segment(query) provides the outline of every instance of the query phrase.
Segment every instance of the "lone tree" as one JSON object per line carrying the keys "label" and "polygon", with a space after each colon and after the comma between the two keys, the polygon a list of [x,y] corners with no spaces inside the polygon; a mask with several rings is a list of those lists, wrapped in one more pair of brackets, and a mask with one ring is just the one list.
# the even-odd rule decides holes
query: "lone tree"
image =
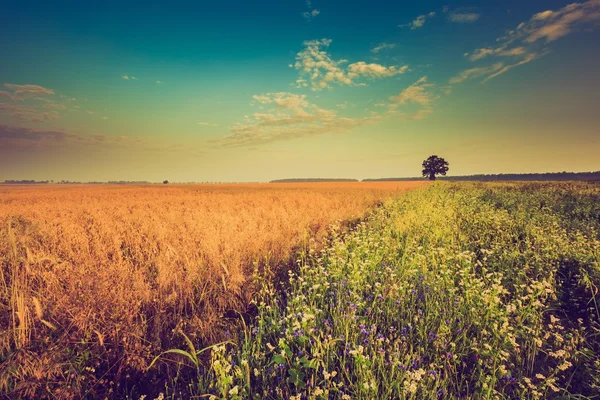
{"label": "lone tree", "polygon": [[448,167],[449,163],[442,158],[435,155],[432,155],[422,163],[423,169],[422,174],[430,180],[435,180],[437,174],[445,176],[450,167]]}
{"label": "lone tree", "polygon": [[167,184],[170,182],[168,180],[164,180],[163,183],[163,184]]}

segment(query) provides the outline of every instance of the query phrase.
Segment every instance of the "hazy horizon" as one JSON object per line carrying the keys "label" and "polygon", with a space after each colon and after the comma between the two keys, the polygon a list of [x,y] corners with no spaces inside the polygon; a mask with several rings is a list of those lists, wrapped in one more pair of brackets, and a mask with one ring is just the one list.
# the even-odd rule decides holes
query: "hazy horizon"
{"label": "hazy horizon", "polygon": [[296,0],[289,2],[180,3],[170,4],[156,1],[115,4],[67,2],[5,5],[0,41],[0,181],[20,179],[90,181],[268,182],[276,179],[329,177],[354,179],[419,176],[422,160],[435,153],[450,162],[449,175],[599,171],[600,167],[600,75],[600,0],[573,1],[518,1],[454,3],[427,1],[406,5],[377,0],[366,5],[358,2]]}

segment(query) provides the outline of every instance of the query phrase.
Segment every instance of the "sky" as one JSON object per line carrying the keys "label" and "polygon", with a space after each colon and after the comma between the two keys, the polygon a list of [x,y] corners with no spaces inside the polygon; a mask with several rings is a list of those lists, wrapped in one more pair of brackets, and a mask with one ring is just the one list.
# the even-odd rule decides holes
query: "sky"
{"label": "sky", "polygon": [[0,35],[0,180],[15,179],[96,181],[131,180],[193,182],[251,182],[300,177],[363,178],[420,176],[422,161],[434,153],[450,161],[449,175],[600,170],[600,0],[577,1],[529,0],[451,2],[427,0],[416,2],[312,0],[256,1],[229,0],[220,2],[104,1],[11,2],[3,5]]}

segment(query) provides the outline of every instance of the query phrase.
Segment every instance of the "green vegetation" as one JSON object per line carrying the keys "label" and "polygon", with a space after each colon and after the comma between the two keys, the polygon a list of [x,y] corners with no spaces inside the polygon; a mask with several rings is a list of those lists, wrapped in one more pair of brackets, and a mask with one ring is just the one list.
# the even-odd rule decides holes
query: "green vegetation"
{"label": "green vegetation", "polygon": [[191,392],[213,398],[370,399],[452,398],[479,399],[594,398],[600,391],[600,314],[598,291],[600,284],[600,187],[581,183],[525,184],[459,184],[439,183],[394,200],[377,209],[351,232],[343,235],[334,226],[329,245],[320,253],[307,246],[284,288],[275,287],[267,280],[260,280],[263,288],[256,300],[258,318],[239,335],[235,345],[220,345],[211,350],[206,369],[193,367],[195,378],[170,382],[167,396],[185,396]]}

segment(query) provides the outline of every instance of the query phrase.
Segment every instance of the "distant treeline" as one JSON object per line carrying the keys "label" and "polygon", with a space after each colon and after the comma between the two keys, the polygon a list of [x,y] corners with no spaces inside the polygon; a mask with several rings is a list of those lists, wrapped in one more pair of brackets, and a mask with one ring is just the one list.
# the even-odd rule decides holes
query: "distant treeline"
{"label": "distant treeline", "polygon": [[25,180],[6,180],[5,179],[4,184],[47,184],[51,182],[49,181],[45,181]]}
{"label": "distant treeline", "polygon": [[273,180],[269,182],[272,183],[297,183],[318,182],[359,182],[359,180],[355,179],[340,179],[332,178],[334,179],[326,178],[299,178],[295,179],[285,179]]}
{"label": "distant treeline", "polygon": [[[513,174],[485,174],[458,176],[438,177],[439,180],[454,181],[538,181],[575,180],[600,180],[600,171],[594,172],[584,172],[576,173],[570,172],[548,173],[535,173]],[[413,177],[409,178],[390,178],[364,179],[363,182],[370,181],[414,181],[426,179],[421,177]]]}
{"label": "distant treeline", "polygon": [[53,182],[55,181],[51,181],[45,180],[46,181],[26,180],[5,180],[3,184],[151,184],[151,182],[145,181],[110,181],[106,182],[92,181],[87,182],[73,181],[64,180]]}
{"label": "distant treeline", "polygon": [[108,184],[151,184],[151,182],[145,181],[108,181]]}

